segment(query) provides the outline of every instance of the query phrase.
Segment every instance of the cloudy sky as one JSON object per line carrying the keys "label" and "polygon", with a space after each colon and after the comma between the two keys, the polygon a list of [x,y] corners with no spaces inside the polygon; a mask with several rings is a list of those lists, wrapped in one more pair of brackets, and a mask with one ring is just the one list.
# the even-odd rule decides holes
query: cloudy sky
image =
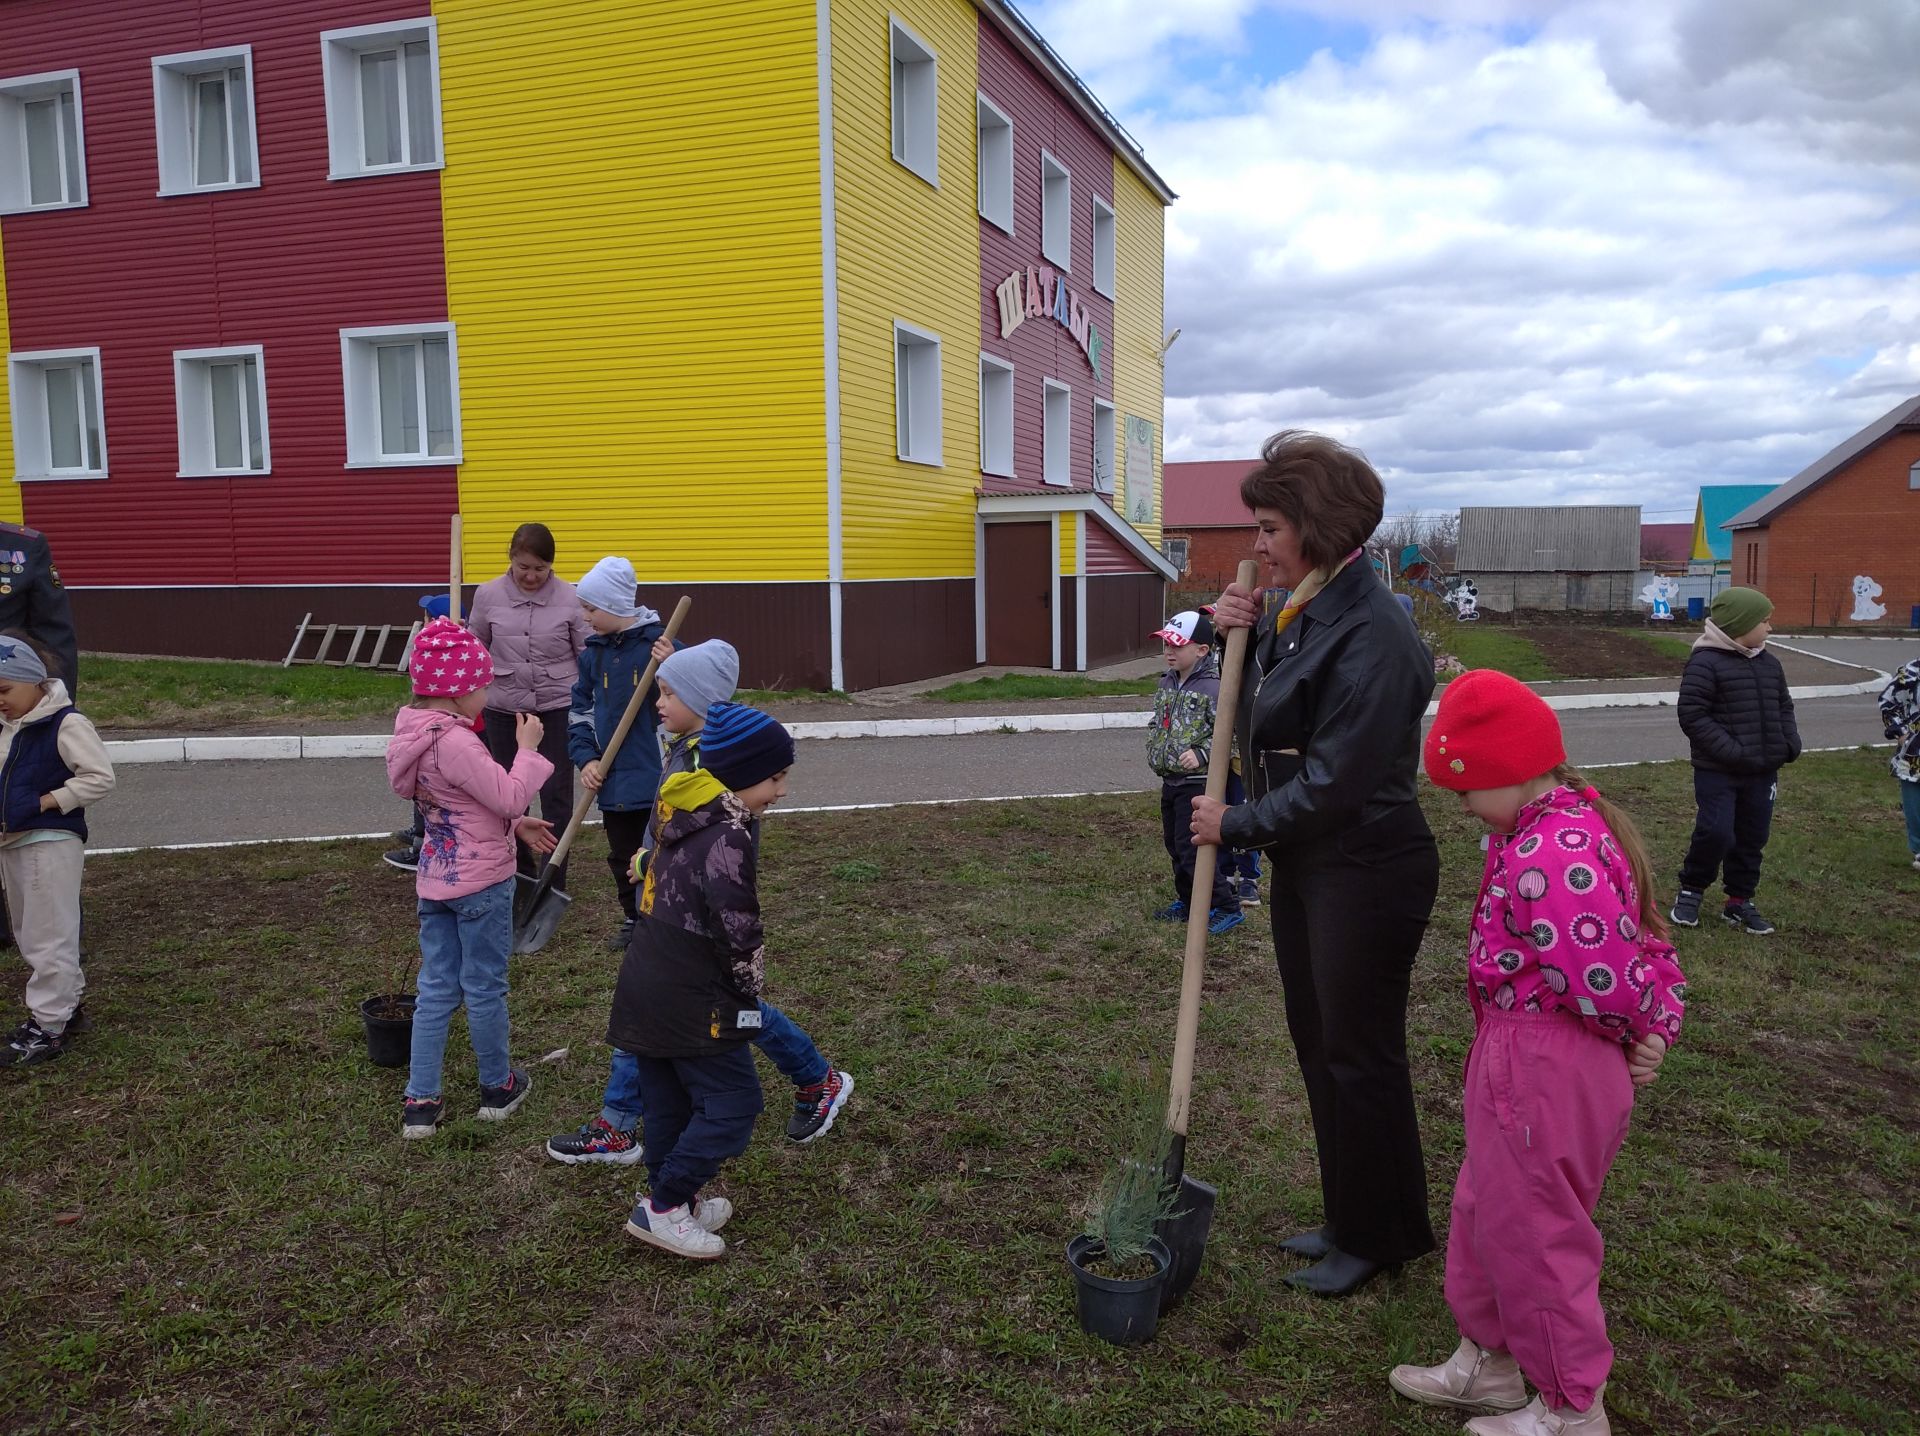
{"label": "cloudy sky", "polygon": [[1780,481],[1920,387],[1920,7],[1910,0],[1306,0],[1029,0],[1022,8],[1131,130],[1180,197],[1168,220],[1168,326],[1184,331],[1168,357],[1167,455],[1173,459],[1246,457],[1277,427],[1315,427],[1362,446],[1389,477],[1390,511],[1478,502],[1642,502],[1648,520],[1689,518],[1700,483]]}

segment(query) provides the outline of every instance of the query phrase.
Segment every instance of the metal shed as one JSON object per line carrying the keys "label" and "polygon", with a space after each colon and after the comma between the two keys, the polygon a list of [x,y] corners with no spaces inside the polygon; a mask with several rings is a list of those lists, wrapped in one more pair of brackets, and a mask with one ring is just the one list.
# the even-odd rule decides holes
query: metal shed
{"label": "metal shed", "polygon": [[1633,608],[1639,570],[1641,513],[1639,505],[1537,507],[1509,506],[1463,507],[1456,570],[1476,584],[1480,606],[1505,613],[1517,609],[1599,612],[1629,611]]}

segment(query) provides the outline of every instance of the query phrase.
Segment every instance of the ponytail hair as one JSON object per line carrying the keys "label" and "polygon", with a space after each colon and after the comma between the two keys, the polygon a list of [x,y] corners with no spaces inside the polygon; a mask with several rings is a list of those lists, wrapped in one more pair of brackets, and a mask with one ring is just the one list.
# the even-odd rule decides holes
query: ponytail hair
{"label": "ponytail hair", "polygon": [[1646,844],[1636,825],[1626,812],[1592,787],[1581,773],[1569,763],[1562,762],[1550,774],[1556,782],[1579,794],[1593,805],[1627,858],[1639,903],[1638,923],[1641,931],[1664,941],[1669,937],[1668,921],[1654,890],[1651,863]]}

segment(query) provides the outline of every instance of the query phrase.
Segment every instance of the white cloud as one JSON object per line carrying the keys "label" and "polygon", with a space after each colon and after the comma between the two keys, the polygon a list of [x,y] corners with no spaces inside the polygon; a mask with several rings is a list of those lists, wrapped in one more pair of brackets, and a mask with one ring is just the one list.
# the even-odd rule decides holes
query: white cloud
{"label": "white cloud", "polygon": [[1549,4],[1510,0],[1304,0],[1293,11],[1373,27],[1363,52],[1344,60],[1324,51],[1288,74],[1263,79],[1242,38],[1273,22],[1250,0],[1211,0],[1177,7],[1134,0],[1059,0],[1034,11],[1035,22],[1142,140],[1149,158],[1181,194],[1168,225],[1168,325],[1185,331],[1168,359],[1168,455],[1179,458],[1243,456],[1278,427],[1318,427],[1364,447],[1391,478],[1394,507],[1499,501],[1643,501],[1650,511],[1689,508],[1700,481],[1783,479],[1920,384],[1920,85],[1920,7],[1868,0]]}

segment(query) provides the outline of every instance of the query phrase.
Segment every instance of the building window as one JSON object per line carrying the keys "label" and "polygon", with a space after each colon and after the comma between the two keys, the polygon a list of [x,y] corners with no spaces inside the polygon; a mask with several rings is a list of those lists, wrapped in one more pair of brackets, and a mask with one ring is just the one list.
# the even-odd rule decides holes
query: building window
{"label": "building window", "polygon": [[1096,397],[1093,401],[1093,432],[1092,487],[1096,493],[1113,494],[1116,462],[1116,413],[1114,404]]}
{"label": "building window", "polygon": [[981,465],[982,473],[1011,478],[1015,476],[1013,434],[1014,408],[1014,366],[1003,359],[982,352],[980,359]]}
{"label": "building window", "polygon": [[1913,490],[1920,490],[1920,460],[1910,466],[1909,475],[1909,487]]}
{"label": "building window", "polygon": [[186,477],[268,473],[270,468],[263,348],[254,346],[174,352],[179,463],[179,476]]}
{"label": "building window", "polygon": [[937,185],[937,61],[933,50],[895,19],[890,25],[892,129],[892,155],[895,160],[931,184]]}
{"label": "building window", "polygon": [[250,46],[230,50],[194,52],[156,57],[152,60],[160,195],[171,195],[202,190],[255,186],[259,183]]}
{"label": "building window", "polygon": [[1042,156],[1042,255],[1062,272],[1071,272],[1071,180],[1069,171],[1044,150]]}
{"label": "building window", "polygon": [[1010,235],[1014,232],[1014,133],[1011,119],[983,95],[977,97],[979,194],[978,209],[980,216]]}
{"label": "building window", "polygon": [[1048,378],[1043,385],[1043,481],[1049,485],[1071,486],[1071,388]]}
{"label": "building window", "polygon": [[1093,217],[1093,286],[1096,292],[1110,299],[1115,298],[1116,284],[1116,228],[1115,213],[1111,205],[1096,196],[1092,199]]}
{"label": "building window", "polygon": [[330,30],[322,34],[331,179],[442,167],[436,24],[431,18],[401,23]]}
{"label": "building window", "polygon": [[17,157],[18,162],[0,163],[0,213],[84,206],[87,202],[83,118],[78,70],[68,70],[0,80],[0,154]]}
{"label": "building window", "polygon": [[1169,537],[1162,539],[1161,550],[1163,555],[1175,569],[1177,574],[1183,575],[1187,572],[1189,553],[1189,539],[1185,537]]}
{"label": "building window", "polygon": [[107,460],[99,348],[15,353],[8,357],[8,373],[17,478],[25,479],[105,477]]}
{"label": "building window", "polygon": [[938,466],[942,464],[941,345],[939,336],[896,321],[894,328],[897,445],[898,457],[903,461]]}
{"label": "building window", "polygon": [[452,324],[347,329],[341,333],[346,409],[348,467],[459,463],[460,451],[457,345]]}

